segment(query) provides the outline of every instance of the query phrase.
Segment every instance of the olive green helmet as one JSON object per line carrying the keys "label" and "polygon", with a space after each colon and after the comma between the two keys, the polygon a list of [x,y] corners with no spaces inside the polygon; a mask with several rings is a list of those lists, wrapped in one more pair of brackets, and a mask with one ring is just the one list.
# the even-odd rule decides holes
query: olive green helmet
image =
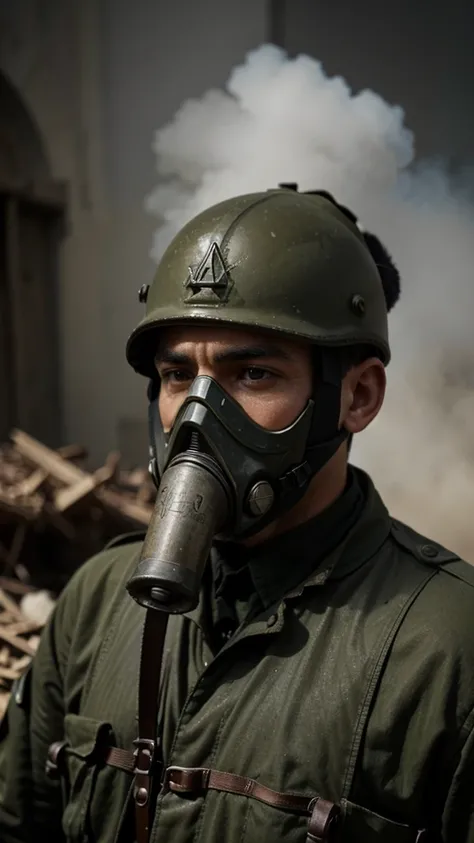
{"label": "olive green helmet", "polygon": [[235,197],[217,204],[192,219],[177,235],[164,253],[150,288],[141,289],[141,298],[146,301],[146,315],[130,336],[127,346],[127,359],[137,372],[149,377],[156,376],[154,365],[159,327],[172,324],[221,323],[280,332],[328,347],[362,345],[376,348],[385,364],[390,360],[385,296],[378,268],[357,225],[332,201],[323,195],[299,193],[292,189],[277,189]]}

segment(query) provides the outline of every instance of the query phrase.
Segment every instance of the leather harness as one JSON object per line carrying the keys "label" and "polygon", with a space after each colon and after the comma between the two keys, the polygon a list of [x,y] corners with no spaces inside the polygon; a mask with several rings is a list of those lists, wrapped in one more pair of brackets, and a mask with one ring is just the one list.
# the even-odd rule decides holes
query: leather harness
{"label": "leather harness", "polygon": [[[149,843],[157,794],[159,790],[185,795],[201,795],[210,790],[216,790],[252,798],[278,809],[308,816],[308,827],[306,843],[334,843],[342,816],[341,806],[319,796],[307,797],[275,791],[253,779],[232,773],[206,768],[164,767],[161,742],[158,727],[159,693],[166,633],[169,615],[159,610],[147,609],[142,642],[140,664],[138,714],[138,738],[134,741],[135,751],[114,747],[107,747],[101,761],[134,776],[133,793],[135,808],[136,843]],[[51,744],[48,751],[47,772],[54,777],[61,773],[64,765],[64,750],[67,745],[64,741]],[[414,832],[413,841],[427,843],[428,837],[426,830]]]}
{"label": "leather harness", "polygon": [[[138,715],[138,738],[134,741],[135,751],[114,747],[107,748],[101,760],[107,765],[121,770],[134,776],[133,796],[135,807],[136,843],[149,843],[157,785],[162,789],[184,795],[202,794],[208,790],[217,790],[252,798],[276,808],[309,816],[307,843],[329,843],[334,840],[334,834],[340,815],[339,806],[318,796],[310,798],[275,791],[250,778],[226,772],[205,768],[164,767],[160,737],[158,731],[159,692],[165,640],[169,614],[149,608],[146,614],[141,652],[140,667]],[[46,769],[50,777],[56,777],[63,771],[66,742],[54,742],[49,748]]]}
{"label": "leather harness", "polygon": [[135,778],[133,792],[134,799],[137,843],[149,843],[153,814],[153,783],[159,781],[163,789],[182,794],[201,794],[208,790],[218,790],[253,798],[276,808],[309,815],[307,843],[330,843],[341,810],[333,803],[318,797],[309,798],[277,792],[247,777],[205,768],[164,767],[161,749],[160,737],[157,731],[158,721],[159,690],[165,638],[169,614],[148,608],[145,622],[141,654],[138,715],[139,737],[134,743],[136,748],[134,752],[113,747],[108,750],[104,760],[106,764],[133,774]]}

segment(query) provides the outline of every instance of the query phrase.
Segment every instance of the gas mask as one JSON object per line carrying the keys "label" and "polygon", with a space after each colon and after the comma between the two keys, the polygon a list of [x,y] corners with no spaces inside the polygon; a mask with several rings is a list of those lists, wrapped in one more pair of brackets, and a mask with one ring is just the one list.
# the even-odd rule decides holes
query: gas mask
{"label": "gas mask", "polygon": [[211,377],[199,376],[195,379],[168,435],[164,432],[158,410],[159,383],[152,382],[149,390],[151,459],[150,469],[158,489],[155,505],[136,571],[127,585],[128,592],[140,605],[173,613],[185,613],[197,605],[201,580],[214,538],[229,538],[237,542],[256,534],[280,515],[293,507],[304,495],[312,478],[328,461],[347,437],[347,432],[339,427],[341,372],[336,355],[322,351],[319,380],[313,397],[293,423],[283,430],[270,431],[253,422],[237,402]]}

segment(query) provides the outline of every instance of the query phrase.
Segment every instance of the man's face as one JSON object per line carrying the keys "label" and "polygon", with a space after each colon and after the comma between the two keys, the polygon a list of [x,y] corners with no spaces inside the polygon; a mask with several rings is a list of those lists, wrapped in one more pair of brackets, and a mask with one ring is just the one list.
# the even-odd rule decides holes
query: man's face
{"label": "man's face", "polygon": [[218,382],[223,389],[237,401],[252,420],[267,430],[280,430],[293,423],[306,405],[313,391],[313,376],[310,345],[278,335],[272,336],[259,330],[237,329],[221,326],[183,326],[165,329],[156,357],[156,366],[161,382],[159,409],[164,431],[169,431],[193,381],[197,376],[208,375]]}

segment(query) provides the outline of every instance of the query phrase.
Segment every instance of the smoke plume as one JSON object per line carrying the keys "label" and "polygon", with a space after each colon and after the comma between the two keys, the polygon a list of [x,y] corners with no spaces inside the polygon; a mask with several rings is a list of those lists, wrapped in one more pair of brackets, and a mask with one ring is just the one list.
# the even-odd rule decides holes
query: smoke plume
{"label": "smoke plume", "polygon": [[467,194],[453,185],[440,165],[416,162],[413,135],[405,126],[403,109],[388,104],[372,90],[353,94],[343,78],[328,78],[320,64],[306,55],[290,60],[278,47],[264,46],[249,54],[244,64],[233,71],[224,91],[212,90],[199,99],[186,102],[168,125],[157,131],[154,143],[160,183],[147,199],[147,209],[160,218],[151,253],[157,262],[176,231],[190,218],[208,206],[236,194],[274,187],[280,182],[298,182],[300,189],[326,189],[356,213],[364,227],[376,233],[392,254],[402,274],[402,296],[390,318],[393,359],[388,370],[389,386],[384,408],[372,426],[355,441],[352,460],[371,474],[394,516],[474,561],[474,332],[472,324],[474,313],[474,209]]}

